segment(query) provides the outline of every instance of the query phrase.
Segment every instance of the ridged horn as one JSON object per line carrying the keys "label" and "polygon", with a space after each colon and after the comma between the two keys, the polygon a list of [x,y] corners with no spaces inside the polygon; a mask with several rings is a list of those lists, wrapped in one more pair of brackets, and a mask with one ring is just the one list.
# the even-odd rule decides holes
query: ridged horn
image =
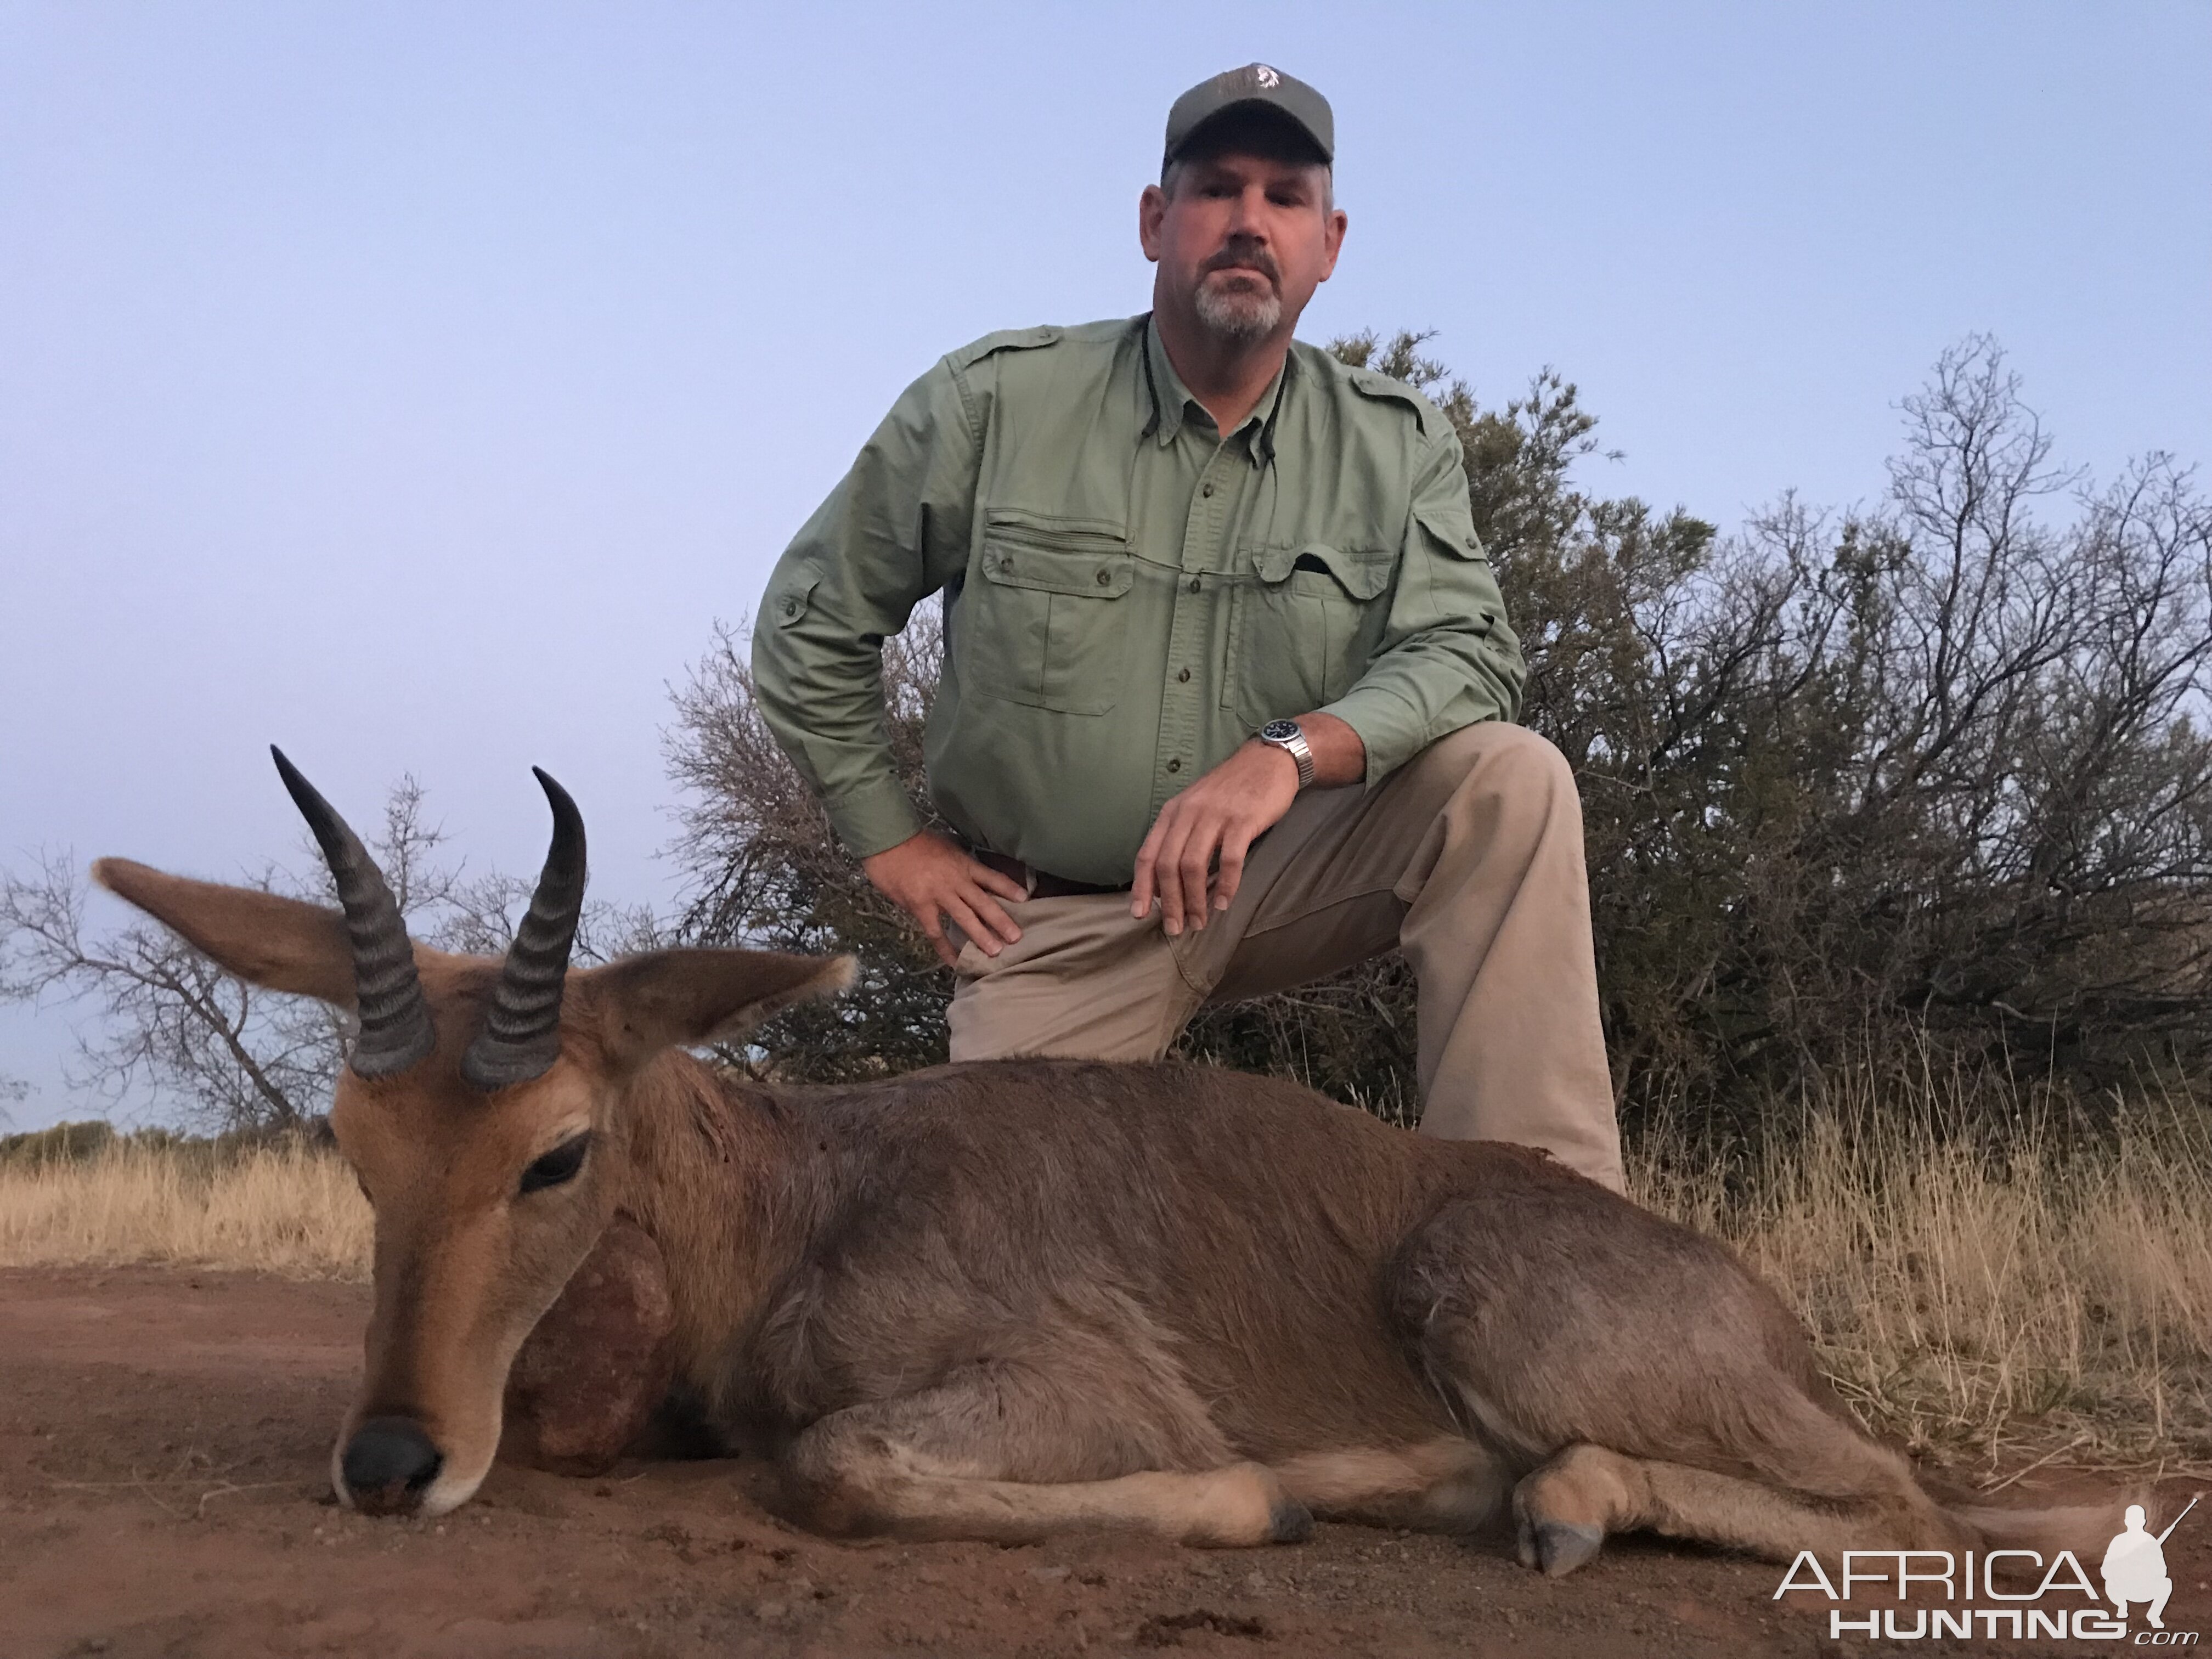
{"label": "ridged horn", "polygon": [[274,744],[270,751],[286,787],[305,818],[331,870],[345,919],[352,951],[360,1031],[349,1060],[353,1070],[365,1079],[402,1073],[429,1055],[435,1044],[435,1033],[420,984],[403,917],[385,878],[355,832]]}
{"label": "ridged horn", "polygon": [[482,1030],[464,1054],[461,1068],[465,1080],[487,1091],[527,1081],[545,1073],[557,1056],[563,981],[581,911],[586,879],[586,840],[580,813],[567,792],[541,769],[532,768],[553,811],[554,827],[550,847],[530,906],[510,945]]}

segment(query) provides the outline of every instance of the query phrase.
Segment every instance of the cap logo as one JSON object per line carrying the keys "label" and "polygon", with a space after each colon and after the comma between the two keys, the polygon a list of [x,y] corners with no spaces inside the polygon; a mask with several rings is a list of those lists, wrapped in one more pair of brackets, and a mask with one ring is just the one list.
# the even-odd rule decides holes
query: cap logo
{"label": "cap logo", "polygon": [[1258,85],[1263,89],[1273,89],[1279,86],[1281,78],[1278,71],[1265,64],[1255,65],[1255,78]]}

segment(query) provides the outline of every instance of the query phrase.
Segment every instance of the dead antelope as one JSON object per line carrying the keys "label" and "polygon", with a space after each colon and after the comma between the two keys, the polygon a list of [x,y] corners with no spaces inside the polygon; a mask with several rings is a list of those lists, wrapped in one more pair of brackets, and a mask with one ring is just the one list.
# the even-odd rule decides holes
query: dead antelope
{"label": "dead antelope", "polygon": [[1202,1068],[1038,1060],[954,1066],[851,1087],[786,1091],[719,1075],[683,1052],[848,981],[848,963],[735,950],[672,949],[568,971],[585,881],[585,834],[574,803],[541,772],[556,828],[536,896],[503,963],[411,945],[387,885],[354,833],[279,754],[283,776],[329,860],[343,912],[103,860],[96,877],[248,981],[355,1010],[360,1028],[331,1121],[375,1210],[374,1298],[362,1386],[332,1454],[338,1495],[363,1510],[441,1514],[469,1498],[495,1459],[518,1352],[568,1285],[627,1274],[654,1339],[599,1359],[613,1449],[665,1391],[690,1400],[719,1443],[778,1458],[798,1517],[825,1531],[1020,1542],[1074,1526],[1127,1526],[1193,1544],[1243,1545],[1301,1538],[1315,1516],[1472,1531],[1509,1501],[1522,1561],[1558,1575],[1590,1559],[1608,1533],[1642,1528],[1789,1559],[1800,1549],[1967,1548],[2048,1534],[2058,1517],[1939,1506],[1899,1456],[1861,1434],[1822,1384],[1805,1335],[1778,1299],[1724,1249],[1518,1147],[1425,1140],[1283,1082]]}

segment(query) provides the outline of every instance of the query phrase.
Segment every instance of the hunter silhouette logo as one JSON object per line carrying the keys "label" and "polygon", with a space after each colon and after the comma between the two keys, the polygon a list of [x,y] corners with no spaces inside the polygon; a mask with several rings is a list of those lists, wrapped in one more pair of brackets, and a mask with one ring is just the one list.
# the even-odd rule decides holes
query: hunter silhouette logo
{"label": "hunter silhouette logo", "polygon": [[[2174,1588],[2162,1547],[2201,1499],[2194,1496],[2162,1532],[2151,1533],[2143,1505],[2129,1505],[2100,1563],[2101,1597],[2084,1562],[2068,1548],[2050,1556],[2029,1548],[2002,1547],[1960,1553],[1942,1550],[1845,1550],[1835,1577],[1811,1550],[1800,1551],[1773,1595],[1775,1600],[1808,1593],[1828,1601],[1828,1638],[1839,1642],[1851,1636],[1899,1641],[1941,1638],[2128,1640],[2130,1606],[2142,1607],[2147,1627],[2132,1635],[2132,1646],[2196,1646],[2198,1632],[2167,1631],[2163,1615]],[[2085,1522],[2093,1512],[2075,1511]]]}
{"label": "hunter silhouette logo", "polygon": [[2164,1630],[2162,1614],[2173,1587],[2166,1571],[2162,1546],[2198,1500],[2195,1497],[2161,1533],[2153,1535],[2147,1531],[2145,1509],[2140,1505],[2130,1505],[2124,1513],[2124,1529],[2112,1539],[2103,1557],[2100,1571],[2106,1595],[2122,1620],[2127,1619],[2130,1602],[2148,1602],[2147,1620],[2152,1630]]}

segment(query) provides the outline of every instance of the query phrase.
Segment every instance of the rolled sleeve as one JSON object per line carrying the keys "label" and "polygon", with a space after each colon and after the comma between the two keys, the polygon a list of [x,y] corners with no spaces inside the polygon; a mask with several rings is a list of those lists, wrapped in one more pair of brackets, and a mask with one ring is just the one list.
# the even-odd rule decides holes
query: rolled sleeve
{"label": "rolled sleeve", "polygon": [[1516,718],[1527,672],[1518,641],[1508,623],[1495,576],[1474,528],[1463,465],[1456,438],[1446,434],[1425,456],[1414,490],[1384,629],[1365,671],[1344,696],[1320,710],[1344,720],[1361,738],[1366,754],[1366,781],[1371,787],[1441,736],[1477,721]]}
{"label": "rolled sleeve", "polygon": [[901,844],[920,831],[923,824],[910,798],[896,776],[872,780],[845,793],[823,795],[823,804],[839,840],[856,859],[864,859]]}
{"label": "rolled sleeve", "polygon": [[941,362],[903,393],[842,480],[781,556],[770,578],[752,636],[751,663],[755,695],[768,726],[811,787],[821,797],[840,840],[854,856],[865,858],[912,837],[922,821],[896,775],[885,719],[881,661],[883,641],[903,629],[915,605],[943,586],[965,560],[979,453],[976,422],[948,365]]}

